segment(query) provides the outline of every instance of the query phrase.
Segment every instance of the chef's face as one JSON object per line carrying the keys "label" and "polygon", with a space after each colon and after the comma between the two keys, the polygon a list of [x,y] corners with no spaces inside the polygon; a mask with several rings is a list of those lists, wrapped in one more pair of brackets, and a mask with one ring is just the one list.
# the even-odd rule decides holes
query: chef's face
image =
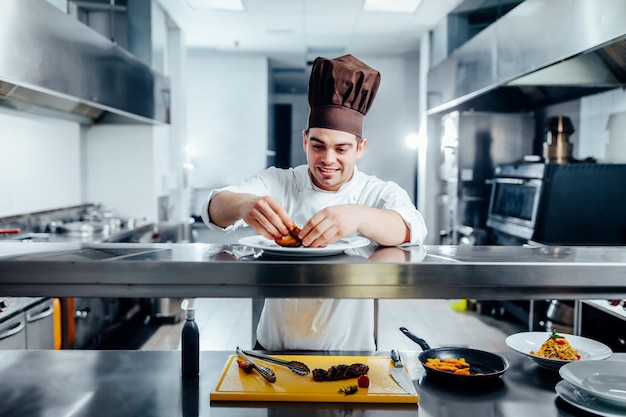
{"label": "chef's face", "polygon": [[303,143],[309,169],[314,184],[321,189],[328,191],[336,191],[345,183],[349,181],[352,177],[357,160],[361,158],[367,142],[365,138],[359,138],[353,134],[341,131],[323,128],[311,128],[303,133]]}

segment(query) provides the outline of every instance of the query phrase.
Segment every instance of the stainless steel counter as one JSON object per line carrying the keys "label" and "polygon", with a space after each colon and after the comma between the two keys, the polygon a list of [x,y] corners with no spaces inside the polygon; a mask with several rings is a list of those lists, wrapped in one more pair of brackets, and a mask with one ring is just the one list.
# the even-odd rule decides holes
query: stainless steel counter
{"label": "stainless steel counter", "polygon": [[[201,351],[199,379],[186,380],[180,377],[180,351],[86,351],[67,350],[63,351],[0,351],[0,396],[2,400],[0,416],[62,416],[85,417],[112,416],[120,417],[133,416],[280,416],[416,416],[498,416],[502,417],[549,416],[571,417],[584,414],[558,398],[553,388],[560,378],[556,372],[543,370],[527,358],[514,352],[503,353],[511,364],[501,382],[493,386],[456,387],[427,379],[417,360],[418,352],[404,352],[403,357],[420,396],[418,405],[323,403],[305,403],[211,402],[209,396],[216,383],[230,352]],[[611,359],[626,360],[626,354],[616,354]],[[378,352],[373,355],[386,355],[388,352]]]}
{"label": "stainless steel counter", "polygon": [[480,246],[429,246],[404,249],[370,247],[360,251],[318,258],[284,258],[272,257],[244,246],[219,244],[30,243],[5,243],[0,244],[0,293],[7,296],[106,297],[318,297],[341,298],[437,298],[526,299],[551,298],[565,299],[626,298],[626,247],[532,247]]}

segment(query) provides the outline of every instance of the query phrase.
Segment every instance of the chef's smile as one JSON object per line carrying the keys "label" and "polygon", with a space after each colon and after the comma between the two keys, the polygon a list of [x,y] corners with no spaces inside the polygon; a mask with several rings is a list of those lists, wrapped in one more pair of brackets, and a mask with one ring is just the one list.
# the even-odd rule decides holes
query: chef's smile
{"label": "chef's smile", "polygon": [[340,171],[340,169],[339,168],[335,168],[318,166],[318,170],[322,175],[323,176],[329,178],[333,177],[336,173]]}

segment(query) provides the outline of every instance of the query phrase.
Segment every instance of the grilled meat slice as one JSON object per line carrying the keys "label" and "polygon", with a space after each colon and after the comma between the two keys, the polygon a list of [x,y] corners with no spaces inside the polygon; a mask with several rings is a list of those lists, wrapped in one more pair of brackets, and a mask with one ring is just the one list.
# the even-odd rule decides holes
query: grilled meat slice
{"label": "grilled meat slice", "polygon": [[328,370],[320,369],[315,369],[311,372],[315,381],[333,381],[345,379],[355,378],[362,375],[366,375],[369,370],[369,366],[361,363],[355,363],[350,365],[343,364],[332,366]]}

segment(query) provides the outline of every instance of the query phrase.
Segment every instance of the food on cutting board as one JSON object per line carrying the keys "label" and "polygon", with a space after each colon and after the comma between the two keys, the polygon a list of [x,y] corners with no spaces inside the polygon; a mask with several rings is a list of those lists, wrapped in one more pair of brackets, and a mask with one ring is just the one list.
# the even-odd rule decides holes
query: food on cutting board
{"label": "food on cutting board", "polygon": [[369,366],[361,363],[355,363],[350,365],[342,364],[333,366],[326,370],[318,368],[312,371],[313,379],[316,381],[335,381],[345,379],[356,378],[362,375],[366,375],[369,370]]}
{"label": "food on cutting board", "polygon": [[238,366],[245,372],[247,373],[251,373],[254,368],[254,365],[251,363],[250,362],[239,359],[237,359]]}
{"label": "food on cutting board", "polygon": [[470,375],[470,364],[463,358],[455,359],[457,358],[448,358],[444,359],[436,358],[428,358],[426,364],[428,367],[439,370],[461,375]]}
{"label": "food on cutting board", "polygon": [[369,378],[367,375],[362,375],[357,378],[357,384],[359,388],[368,388],[370,383]]}
{"label": "food on cutting board", "polygon": [[531,351],[532,355],[538,356],[550,359],[555,359],[576,361],[581,358],[577,350],[573,348],[564,336],[560,335],[553,331],[547,340],[543,343],[541,347],[537,352]]}
{"label": "food on cutting board", "polygon": [[302,242],[299,238],[298,235],[301,230],[295,223],[289,228],[289,234],[282,237],[274,240],[278,245],[286,247],[297,247],[302,246]]}

